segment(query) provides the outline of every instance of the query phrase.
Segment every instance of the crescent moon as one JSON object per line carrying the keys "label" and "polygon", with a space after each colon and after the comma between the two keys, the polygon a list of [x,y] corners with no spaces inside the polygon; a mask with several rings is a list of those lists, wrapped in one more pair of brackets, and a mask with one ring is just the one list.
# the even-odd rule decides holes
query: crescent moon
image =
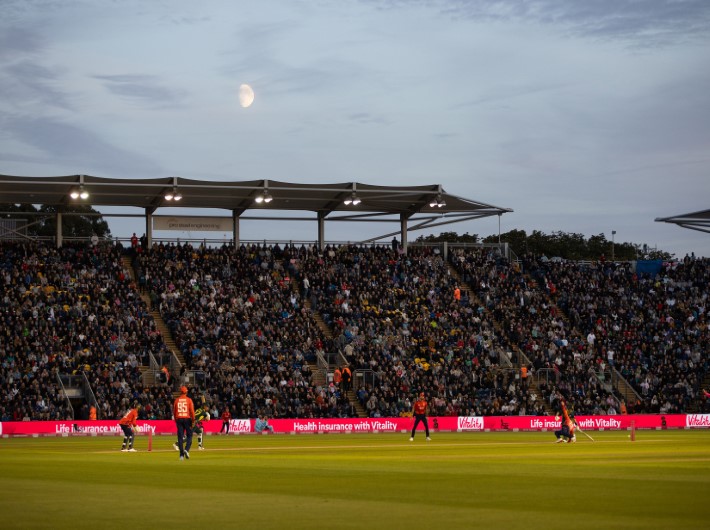
{"label": "crescent moon", "polygon": [[247,108],[253,103],[255,96],[254,92],[251,86],[247,84],[241,84],[239,88],[239,102],[242,108]]}

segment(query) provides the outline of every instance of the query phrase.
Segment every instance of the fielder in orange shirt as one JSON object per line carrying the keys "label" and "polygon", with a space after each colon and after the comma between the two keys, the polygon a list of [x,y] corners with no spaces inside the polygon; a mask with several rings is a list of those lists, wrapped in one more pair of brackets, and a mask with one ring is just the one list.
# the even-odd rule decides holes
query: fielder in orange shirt
{"label": "fielder in orange shirt", "polygon": [[134,402],[133,407],[119,420],[119,424],[124,433],[124,437],[121,452],[137,452],[133,447],[138,416],[141,406],[139,402]]}
{"label": "fielder in orange shirt", "polygon": [[413,441],[416,430],[419,423],[422,422],[425,428],[426,436],[426,440],[430,441],[428,421],[426,416],[428,407],[424,392],[421,392],[418,399],[414,402],[412,412],[415,419],[411,434],[410,441]]}
{"label": "fielder in orange shirt", "polygon": [[[180,455],[180,460],[186,459],[190,459],[189,451],[191,447],[193,434],[192,427],[195,421],[195,411],[193,401],[187,396],[188,391],[187,387],[183,386],[180,388],[181,394],[174,402],[173,409],[173,416],[177,426],[178,444]],[[185,445],[182,444],[185,440]]]}

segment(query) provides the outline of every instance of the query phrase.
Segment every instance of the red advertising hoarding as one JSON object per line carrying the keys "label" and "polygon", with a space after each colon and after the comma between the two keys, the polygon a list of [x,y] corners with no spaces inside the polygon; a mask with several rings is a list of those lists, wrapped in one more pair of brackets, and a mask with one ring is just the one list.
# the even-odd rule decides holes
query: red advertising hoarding
{"label": "red advertising hoarding", "polygon": [[[412,428],[413,418],[392,418],[295,419],[275,419],[268,421],[276,433],[296,434],[317,433],[368,433],[407,432]],[[560,428],[560,423],[551,416],[481,416],[475,417],[428,417],[431,432],[500,431],[553,431]],[[710,414],[666,415],[652,415],[576,416],[577,421],[582,430],[625,430],[630,428],[633,420],[636,429],[659,429],[710,428]],[[117,420],[103,421],[62,421],[0,422],[0,435],[4,437],[17,436],[93,436],[100,435],[123,436]],[[176,435],[176,424],[171,420],[138,421],[138,429],[140,434]],[[245,434],[254,433],[254,419],[232,419],[230,423],[230,434]],[[205,432],[209,434],[219,433],[222,427],[222,420],[204,421]]]}

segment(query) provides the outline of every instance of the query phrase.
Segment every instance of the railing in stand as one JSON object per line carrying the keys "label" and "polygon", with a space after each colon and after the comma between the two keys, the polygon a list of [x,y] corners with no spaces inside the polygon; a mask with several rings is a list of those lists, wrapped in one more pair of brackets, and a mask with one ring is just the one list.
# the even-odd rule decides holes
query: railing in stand
{"label": "railing in stand", "polygon": [[542,368],[534,371],[532,375],[534,378],[536,384],[539,388],[540,383],[544,381],[549,389],[550,382],[552,379],[556,385],[557,381],[557,376],[555,373],[554,369],[548,368]]}
{"label": "railing in stand", "polygon": [[206,377],[206,373],[202,370],[190,370],[186,372],[188,381],[188,385],[191,386],[199,391],[204,391],[207,386]]}
{"label": "railing in stand", "polygon": [[612,384],[624,397],[628,407],[629,399],[629,395],[635,398],[637,402],[643,401],[640,395],[622,375],[615,368],[611,367],[609,370],[610,374],[610,380]]}
{"label": "railing in stand", "polygon": [[373,388],[375,384],[375,374],[373,370],[369,369],[358,369],[354,371],[353,381],[353,388],[357,389],[363,386]]}
{"label": "railing in stand", "polygon": [[162,374],[161,364],[155,356],[153,352],[149,352],[148,356],[149,360],[149,369],[144,374],[143,385],[148,386],[145,376],[151,373],[153,377],[153,381],[157,384],[163,383],[160,378]]}
{"label": "railing in stand", "polygon": [[92,389],[86,373],[82,371],[83,381],[83,388],[85,400],[89,406],[95,407],[97,414],[97,419],[99,419],[99,407],[98,402]]}
{"label": "railing in stand", "polygon": [[509,351],[504,351],[500,350],[498,353],[498,357],[500,366],[504,368],[513,368],[513,364],[512,360],[513,354]]}
{"label": "railing in stand", "polygon": [[[171,379],[173,383],[173,388],[175,388],[175,382],[180,380],[179,373],[180,375],[182,371],[183,365],[176,355],[171,351],[169,359],[169,370],[171,375]],[[178,374],[177,378],[175,374]]]}
{"label": "railing in stand", "polygon": [[75,419],[75,415],[73,407],[64,383],[63,378],[69,378],[67,382],[69,383],[71,376],[67,375],[62,375],[57,372],[56,374],[58,382],[62,390],[62,394],[63,394],[67,402],[67,404],[71,413],[71,420]]}
{"label": "railing in stand", "polygon": [[329,368],[329,363],[325,356],[324,357],[324,352],[320,351],[316,351],[316,369],[323,377],[327,386],[328,382]]}

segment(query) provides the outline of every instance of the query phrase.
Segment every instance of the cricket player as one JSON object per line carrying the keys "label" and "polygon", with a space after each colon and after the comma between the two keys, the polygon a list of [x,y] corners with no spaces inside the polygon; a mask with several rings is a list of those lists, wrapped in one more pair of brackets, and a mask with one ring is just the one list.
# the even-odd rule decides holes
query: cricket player
{"label": "cricket player", "polygon": [[560,409],[559,413],[555,416],[555,420],[558,421],[562,420],[561,429],[554,433],[557,439],[556,443],[569,443],[567,442],[575,443],[576,441],[575,431],[576,425],[576,421],[573,415],[569,413],[564,400],[561,397],[559,401]]}
{"label": "cricket player", "polygon": [[134,402],[133,407],[119,420],[119,424],[124,434],[121,452],[135,452],[137,451],[133,447],[135,435],[135,430],[137,426],[138,413],[141,408],[140,402]]}
{"label": "cricket player", "polygon": [[[193,433],[197,434],[198,444],[198,450],[204,450],[203,440],[204,432],[204,426],[202,422],[210,420],[210,415],[207,411],[204,396],[201,399],[201,405],[195,412],[195,422],[193,426]],[[176,451],[180,450],[178,442],[174,442],[173,446]]]}
{"label": "cricket player", "polygon": [[424,424],[426,436],[426,441],[431,441],[429,430],[428,422],[426,414],[427,414],[428,404],[426,400],[424,392],[420,392],[418,399],[413,403],[412,413],[415,419],[411,434],[409,441],[413,441],[417,427],[420,422]]}
{"label": "cricket player", "polygon": [[[183,385],[180,389],[181,395],[174,401],[173,408],[173,416],[176,423],[178,436],[178,446],[180,453],[180,460],[186,459],[190,459],[189,451],[191,447],[193,434],[192,427],[195,421],[195,414],[194,405],[192,399],[188,397],[188,388]],[[183,442],[186,438],[185,446],[183,448]]]}

